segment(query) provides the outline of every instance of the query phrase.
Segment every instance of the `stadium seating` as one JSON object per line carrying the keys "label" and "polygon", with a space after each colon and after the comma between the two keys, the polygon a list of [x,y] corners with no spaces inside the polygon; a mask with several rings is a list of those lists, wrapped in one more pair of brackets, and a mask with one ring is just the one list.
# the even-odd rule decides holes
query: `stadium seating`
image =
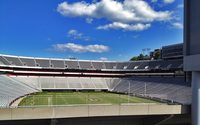
{"label": "stadium seating", "polygon": [[79,61],[80,68],[83,69],[93,69],[92,63],[89,61]]}
{"label": "stadium seating", "polygon": [[113,91],[118,92],[127,93],[129,92],[134,95],[138,95],[145,96],[154,97],[158,98],[163,99],[174,101],[184,104],[190,104],[191,102],[191,88],[189,84],[185,82],[183,77],[146,77],[142,76],[144,77],[136,77],[128,79],[124,79],[120,81],[118,85],[115,87],[114,87]]}
{"label": "stadium seating", "polygon": [[115,62],[104,62],[106,70],[107,69],[116,69],[116,67],[117,63]]}
{"label": "stadium seating", "polygon": [[116,69],[127,69],[127,68],[130,64],[130,62],[118,62],[116,66]]}
{"label": "stadium seating", "polygon": [[104,89],[108,90],[108,86],[105,79],[104,78],[100,78],[82,77],[33,77],[27,77],[23,76],[25,77],[13,77],[13,79],[17,80],[23,83],[27,83],[31,85],[31,86],[36,88],[45,90],[46,89],[53,89],[51,90],[58,89],[76,90],[88,90],[92,89],[93,90],[97,89],[104,90]]}
{"label": "stadium seating", "polygon": [[5,57],[5,61],[6,59],[10,64],[18,66],[23,66],[22,62],[18,59],[20,58],[15,58],[7,56],[7,58],[5,55],[4,59]]}
{"label": "stadium seating", "polygon": [[141,61],[134,61],[136,62],[131,62],[129,66],[126,68],[129,69],[137,70],[141,63]]}
{"label": "stadium seating", "polygon": [[35,59],[36,63],[36,66],[41,67],[46,67],[44,68],[49,67],[50,67],[50,60],[48,59]]}
{"label": "stadium seating", "polygon": [[36,65],[34,58],[27,58],[21,57],[19,58],[24,65],[24,66],[35,67]]}
{"label": "stadium seating", "polygon": [[83,60],[77,60],[57,59],[40,58],[24,57],[10,56],[4,55],[0,55],[0,65],[6,65],[28,67],[26,66],[33,67],[49,68],[62,69],[73,69],[92,70],[100,70],[104,69],[111,70],[131,70],[135,71],[146,70],[156,70],[160,69],[161,70],[178,69],[182,69],[183,67],[183,61],[182,59],[172,60],[157,60],[149,61],[151,60],[143,61],[130,61],[124,62],[104,61],[93,61],[87,60],[89,61]]}
{"label": "stadium seating", "polygon": [[149,67],[148,68],[149,64],[149,61],[143,61],[143,63],[142,61],[138,67],[138,69],[148,69]]}
{"label": "stadium seating", "polygon": [[[183,77],[172,77],[168,76],[164,77],[149,77],[145,76],[129,78],[102,78],[80,77],[13,77],[1,76],[0,79],[0,85],[2,86],[6,85],[1,92],[1,95],[10,96],[16,95],[16,97],[18,96],[22,96],[26,94],[31,93],[37,90],[57,90],[61,89],[64,90],[106,90],[114,92],[126,93],[130,93],[134,95],[144,96],[149,97],[154,97],[167,100],[178,102],[184,104],[190,104],[191,102],[191,88],[189,83],[185,82]],[[12,89],[16,89],[13,92]]]}
{"label": "stadium seating", "polygon": [[40,91],[39,89],[35,88],[32,86],[28,84],[20,82],[18,80],[11,78],[13,77],[4,76],[0,76],[0,107],[9,107],[10,103],[16,99],[16,98],[32,93]]}
{"label": "stadium seating", "polygon": [[0,60],[3,64],[4,65],[11,65],[9,61],[7,60],[6,59],[4,56],[0,56]]}
{"label": "stadium seating", "polygon": [[104,62],[100,61],[102,62],[98,61],[100,62],[94,61],[92,61],[92,66],[93,64],[94,69],[100,70],[101,69],[105,69],[106,68]]}
{"label": "stadium seating", "polygon": [[72,69],[79,69],[80,67],[78,63],[78,61],[73,61],[69,60],[71,61],[65,61],[65,68]]}
{"label": "stadium seating", "polygon": [[94,83],[92,82],[91,78],[87,77],[83,77],[83,79],[82,77],[80,81],[82,86],[82,87],[89,90],[90,89],[94,89],[95,87]]}
{"label": "stadium seating", "polygon": [[61,59],[57,60],[50,60],[51,62],[51,67],[58,68],[62,68],[60,69],[65,68],[64,60],[59,60]]}
{"label": "stadium seating", "polygon": [[4,65],[5,64],[1,61],[0,60],[0,65]]}
{"label": "stadium seating", "polygon": [[[184,77],[162,76],[137,76],[125,78],[99,77],[69,77],[47,76],[10,76],[0,75],[0,106],[9,106],[13,100],[24,95],[32,93],[43,90],[105,90],[113,92],[126,93],[134,95],[163,99],[178,102],[184,104],[191,104],[191,88],[190,83],[184,82]],[[174,60],[134,61],[121,62],[105,61],[94,61],[78,60],[56,59],[39,58],[25,57],[9,56],[5,55],[0,55],[0,66],[19,67],[27,68],[34,67],[40,67],[37,69],[42,69],[46,70],[46,68],[54,69],[70,69],[69,71],[72,69],[81,70],[79,69],[88,70],[107,70],[114,71],[118,70],[123,71],[139,71],[162,70],[181,70],[183,67],[183,60],[181,59]]]}
{"label": "stadium seating", "polygon": [[108,90],[108,85],[107,85],[105,80],[102,78],[93,78],[91,79],[96,89],[104,89]]}

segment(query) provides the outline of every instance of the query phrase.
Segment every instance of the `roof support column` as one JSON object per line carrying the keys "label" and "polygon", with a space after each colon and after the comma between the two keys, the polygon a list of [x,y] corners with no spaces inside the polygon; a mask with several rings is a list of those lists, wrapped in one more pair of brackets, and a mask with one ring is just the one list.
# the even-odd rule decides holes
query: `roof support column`
{"label": "roof support column", "polygon": [[192,72],[192,125],[200,125],[200,72]]}

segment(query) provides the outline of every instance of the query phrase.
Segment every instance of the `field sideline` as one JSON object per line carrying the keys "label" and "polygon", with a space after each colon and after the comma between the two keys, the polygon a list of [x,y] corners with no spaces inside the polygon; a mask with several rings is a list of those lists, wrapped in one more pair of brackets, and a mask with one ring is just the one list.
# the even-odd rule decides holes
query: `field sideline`
{"label": "field sideline", "polygon": [[81,104],[112,104],[131,103],[161,103],[153,100],[141,98],[133,96],[131,96],[120,94],[104,92],[40,92],[28,96],[23,99],[19,104],[19,106],[31,106],[50,105],[62,105]]}

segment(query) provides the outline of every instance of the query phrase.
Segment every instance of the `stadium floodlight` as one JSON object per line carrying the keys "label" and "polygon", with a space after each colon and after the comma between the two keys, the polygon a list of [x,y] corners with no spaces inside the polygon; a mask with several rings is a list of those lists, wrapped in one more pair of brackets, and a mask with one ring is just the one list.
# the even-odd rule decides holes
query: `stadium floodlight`
{"label": "stadium floodlight", "polygon": [[143,56],[144,55],[148,55],[150,53],[151,49],[152,48],[143,48],[142,51]]}

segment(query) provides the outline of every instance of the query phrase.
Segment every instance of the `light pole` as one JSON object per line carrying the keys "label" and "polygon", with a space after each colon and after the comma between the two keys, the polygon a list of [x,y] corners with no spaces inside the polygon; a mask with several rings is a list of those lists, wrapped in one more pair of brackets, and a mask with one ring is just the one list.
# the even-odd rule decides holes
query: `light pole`
{"label": "light pole", "polygon": [[128,81],[129,85],[128,92],[128,104],[130,101],[130,81]]}

